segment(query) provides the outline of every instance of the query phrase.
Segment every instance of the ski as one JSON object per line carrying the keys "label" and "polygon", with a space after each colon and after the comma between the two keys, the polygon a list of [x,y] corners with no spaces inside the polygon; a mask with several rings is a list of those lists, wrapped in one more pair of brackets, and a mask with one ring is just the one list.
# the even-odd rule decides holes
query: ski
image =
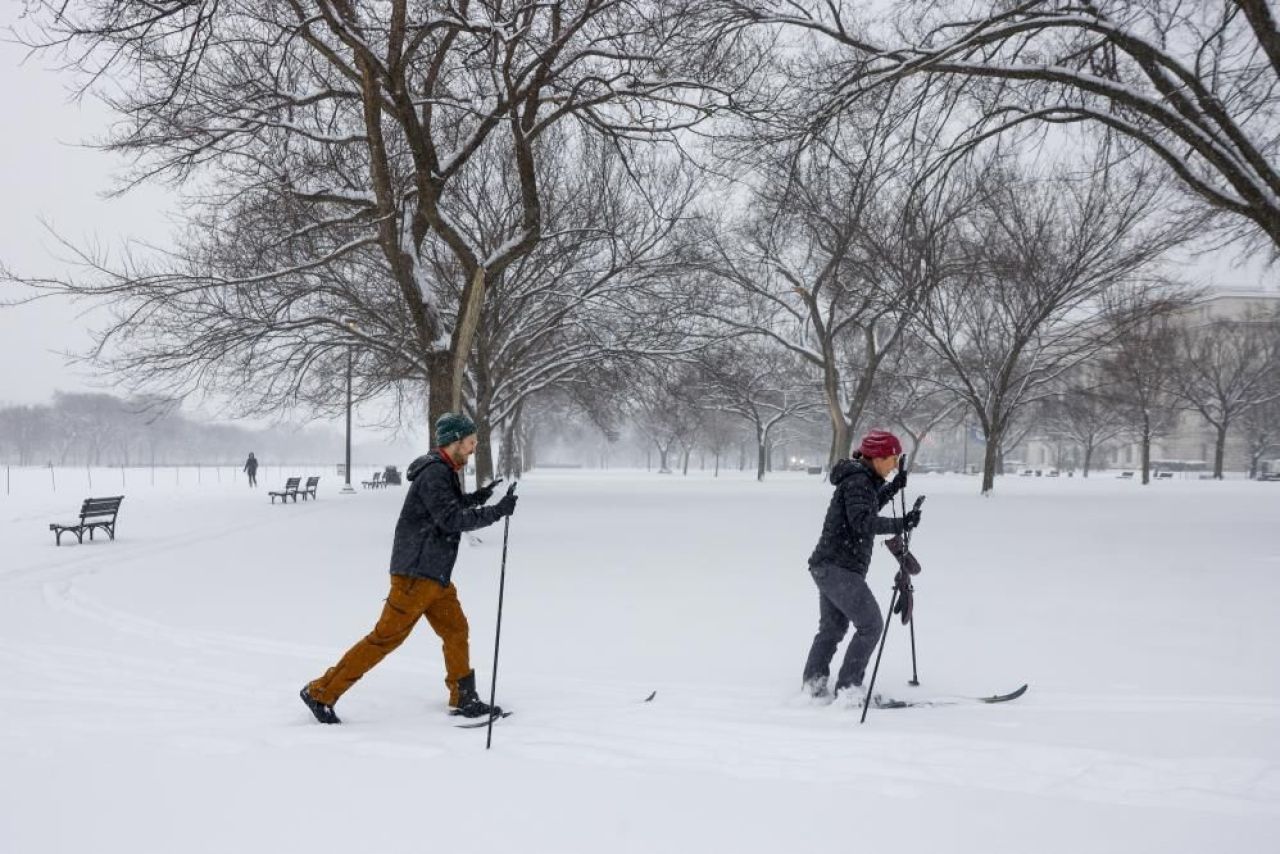
{"label": "ski", "polygon": [[[484,719],[463,724],[456,724],[455,728],[478,728],[487,727],[490,722],[490,717],[485,717]],[[505,711],[492,717],[494,721],[511,716],[514,713],[511,711]]]}
{"label": "ski", "polygon": [[872,700],[874,708],[885,709],[954,705],[969,703],[982,703],[989,704],[1007,702],[1018,699],[1024,695],[1028,689],[1028,685],[1024,684],[1017,689],[1008,693],[981,697],[959,696],[917,700],[904,700],[887,697],[877,694]]}

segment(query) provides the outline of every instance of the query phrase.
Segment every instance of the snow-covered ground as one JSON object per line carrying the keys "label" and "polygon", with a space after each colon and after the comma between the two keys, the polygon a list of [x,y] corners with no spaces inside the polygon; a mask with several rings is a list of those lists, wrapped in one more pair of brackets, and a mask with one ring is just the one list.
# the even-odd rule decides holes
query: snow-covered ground
{"label": "snow-covered ground", "polygon": [[[739,476],[548,472],[527,477],[511,531],[498,700],[519,713],[495,726],[493,750],[446,715],[438,641],[426,625],[337,704],[344,726],[314,724],[296,693],[372,626],[387,588],[386,563],[402,489],[339,496],[332,470],[324,474],[319,501],[276,507],[266,501],[285,473],[267,471],[255,493],[225,472],[141,473],[95,472],[93,494],[126,493],[117,541],[55,548],[46,523],[74,516],[90,474],[65,473],[52,494],[48,470],[22,470],[0,502],[0,852],[14,852],[706,852],[866,851],[929,852],[1273,851],[1280,834],[1280,484],[1178,481],[1142,486],[1112,477],[1002,480],[993,499],[979,499],[973,477],[917,475],[910,490],[929,494],[918,538],[917,631],[921,686],[911,689],[908,633],[893,622],[879,683],[902,698],[1032,688],[1016,703],[874,711],[861,727],[854,712],[797,702],[798,677],[817,618],[816,594],[804,569],[830,490],[815,477],[779,473],[764,484]],[[472,627],[473,659],[488,694],[502,532],[495,526],[462,552],[456,576]],[[888,553],[879,548],[870,581],[885,604],[892,579]]]}

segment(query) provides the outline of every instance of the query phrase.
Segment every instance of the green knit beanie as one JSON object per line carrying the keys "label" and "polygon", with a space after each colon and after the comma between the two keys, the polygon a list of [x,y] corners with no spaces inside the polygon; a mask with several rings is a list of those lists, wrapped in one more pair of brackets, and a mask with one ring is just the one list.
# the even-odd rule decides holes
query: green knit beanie
{"label": "green knit beanie", "polygon": [[463,414],[448,412],[438,418],[435,426],[436,436],[436,446],[441,447],[447,446],[476,432],[476,427],[473,421]]}

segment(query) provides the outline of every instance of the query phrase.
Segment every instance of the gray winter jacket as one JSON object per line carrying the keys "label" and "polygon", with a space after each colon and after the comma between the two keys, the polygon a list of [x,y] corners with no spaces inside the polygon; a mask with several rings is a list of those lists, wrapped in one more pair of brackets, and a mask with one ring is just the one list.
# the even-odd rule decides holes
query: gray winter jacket
{"label": "gray winter jacket", "polygon": [[488,496],[487,492],[464,494],[454,470],[437,450],[414,460],[407,469],[406,476],[410,484],[396,528],[390,566],[390,574],[430,579],[448,587],[456,558],[461,533],[491,525],[501,517],[496,507],[481,506]]}
{"label": "gray winter jacket", "polygon": [[809,566],[837,566],[857,573],[865,577],[868,571],[876,535],[891,535],[902,533],[901,520],[878,517],[878,510],[893,497],[893,490],[862,459],[846,459],[837,463],[831,471],[830,480],[836,487],[826,514],[820,539],[809,560]]}

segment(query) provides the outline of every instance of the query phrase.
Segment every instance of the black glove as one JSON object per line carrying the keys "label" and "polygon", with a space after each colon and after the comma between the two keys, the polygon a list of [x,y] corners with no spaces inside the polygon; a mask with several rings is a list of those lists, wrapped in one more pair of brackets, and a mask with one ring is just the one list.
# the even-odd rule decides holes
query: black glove
{"label": "black glove", "polygon": [[480,504],[486,504],[492,496],[497,485],[504,481],[500,478],[475,491],[475,495],[478,499]]}
{"label": "black glove", "polygon": [[498,512],[498,518],[511,516],[515,511],[518,498],[514,493],[509,492],[494,506]]}
{"label": "black glove", "polygon": [[885,490],[889,496],[895,496],[904,489],[907,484],[908,473],[905,469],[900,467],[894,477],[888,483]]}
{"label": "black glove", "polygon": [[921,566],[913,554],[907,549],[900,535],[885,541],[885,545],[898,561],[900,569],[911,575],[918,575],[921,571]]}
{"label": "black glove", "polygon": [[902,518],[902,528],[903,532],[911,531],[920,524],[921,517],[921,513],[920,509],[912,509],[905,514]]}
{"label": "black glove", "polygon": [[904,570],[900,570],[895,576],[895,584],[898,594],[896,602],[893,608],[893,613],[900,615],[902,624],[905,625],[909,623],[912,617],[913,609],[913,588],[911,584],[909,574]]}

